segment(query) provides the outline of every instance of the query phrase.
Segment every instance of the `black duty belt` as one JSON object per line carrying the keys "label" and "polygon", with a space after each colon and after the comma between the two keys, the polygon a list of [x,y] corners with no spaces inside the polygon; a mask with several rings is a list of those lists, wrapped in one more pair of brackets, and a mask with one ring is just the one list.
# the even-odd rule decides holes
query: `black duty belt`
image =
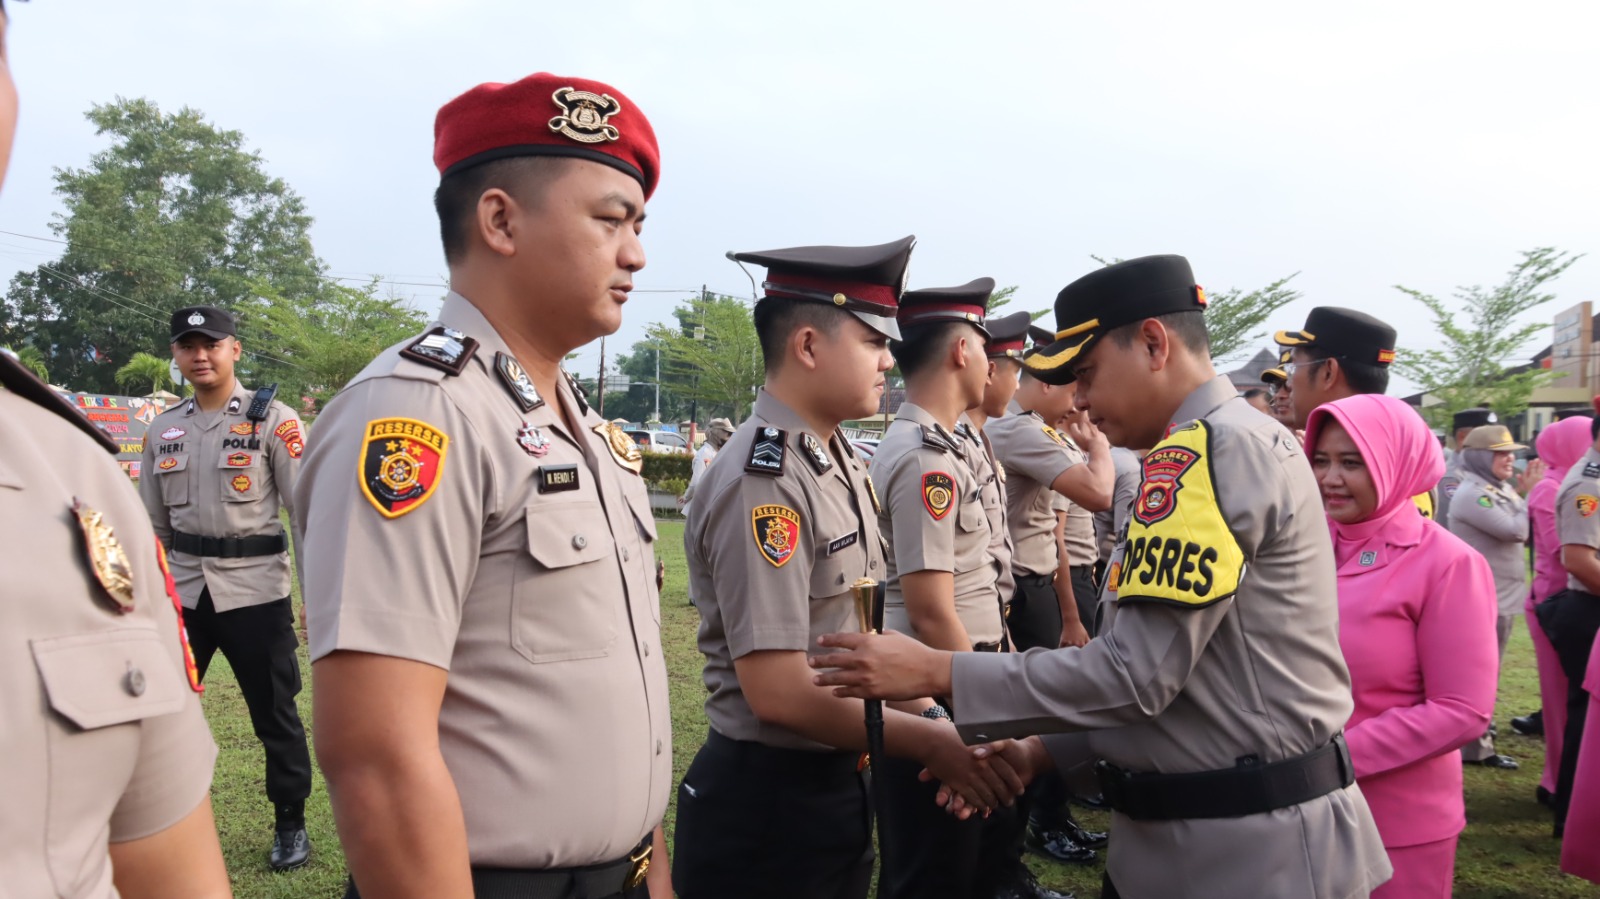
{"label": "black duty belt", "polygon": [[1036,586],[1053,584],[1055,577],[1054,573],[1040,575],[1017,573],[1014,576],[1015,582],[1020,585]]}
{"label": "black duty belt", "polygon": [[1346,742],[1341,734],[1320,749],[1296,758],[1264,765],[1245,759],[1236,768],[1181,774],[1134,773],[1102,761],[1096,767],[1105,800],[1112,808],[1136,820],[1166,820],[1241,817],[1293,806],[1352,785],[1355,780]]}
{"label": "black duty belt", "polygon": [[198,556],[229,558],[239,558],[274,555],[285,552],[288,547],[284,533],[243,537],[207,537],[173,531],[172,550]]}
{"label": "black duty belt", "polygon": [[973,646],[973,652],[990,653],[1002,651],[1002,641],[994,641],[992,642],[975,643]]}
{"label": "black duty belt", "polygon": [[[644,881],[652,861],[652,837],[648,834],[627,856],[616,861],[581,867],[557,869],[535,869],[471,868],[474,899],[601,899],[621,894],[639,887]],[[345,899],[359,899],[359,894],[352,880],[347,886]]]}

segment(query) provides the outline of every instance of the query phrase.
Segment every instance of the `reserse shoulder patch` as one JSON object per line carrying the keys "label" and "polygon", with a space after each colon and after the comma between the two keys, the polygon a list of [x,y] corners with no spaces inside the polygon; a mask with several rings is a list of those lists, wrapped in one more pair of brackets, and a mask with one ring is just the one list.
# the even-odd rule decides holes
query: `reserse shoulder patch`
{"label": "reserse shoulder patch", "polygon": [[785,506],[773,504],[755,506],[752,512],[752,531],[758,551],[765,560],[774,567],[780,568],[791,560],[799,542],[801,518],[796,511]]}
{"label": "reserse shoulder patch", "polygon": [[414,510],[434,494],[442,478],[443,466],[449,443],[448,435],[430,424],[407,418],[382,418],[367,423],[358,474],[363,493],[383,517],[394,519]]}
{"label": "reserse shoulder patch", "polygon": [[1201,608],[1234,596],[1244,575],[1245,557],[1219,506],[1210,456],[1210,429],[1203,421],[1172,433],[1149,453],[1144,464],[1144,477],[1128,529],[1116,586],[1117,602],[1152,601],[1187,608]]}

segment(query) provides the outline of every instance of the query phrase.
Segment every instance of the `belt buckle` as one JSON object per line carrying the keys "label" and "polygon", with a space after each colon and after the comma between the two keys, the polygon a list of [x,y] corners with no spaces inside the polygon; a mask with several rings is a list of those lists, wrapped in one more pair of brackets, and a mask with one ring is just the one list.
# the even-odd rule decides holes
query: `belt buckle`
{"label": "belt buckle", "polygon": [[653,849],[653,842],[648,842],[640,849],[628,857],[631,867],[624,885],[625,890],[631,890],[636,888],[644,882],[650,867]]}

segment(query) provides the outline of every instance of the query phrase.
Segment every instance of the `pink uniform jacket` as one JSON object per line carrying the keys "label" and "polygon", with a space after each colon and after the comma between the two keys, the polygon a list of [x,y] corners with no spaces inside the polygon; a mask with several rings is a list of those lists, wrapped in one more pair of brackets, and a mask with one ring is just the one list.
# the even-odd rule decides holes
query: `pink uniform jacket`
{"label": "pink uniform jacket", "polygon": [[1530,514],[1534,576],[1525,607],[1528,628],[1535,650],[1544,722],[1544,768],[1540,785],[1554,793],[1563,747],[1568,682],[1557,655],[1534,614],[1536,606],[1566,587],[1568,574],[1562,563],[1555,508],[1560,485],[1570,468],[1582,458],[1593,443],[1588,418],[1576,417],[1554,423],[1540,432],[1536,441],[1539,457],[1548,466],[1545,475],[1528,493],[1528,506]]}
{"label": "pink uniform jacket", "polygon": [[1443,469],[1442,453],[1423,422],[1407,405],[1386,396],[1360,395],[1319,407],[1307,423],[1307,448],[1314,453],[1316,436],[1330,418],[1340,421],[1361,450],[1376,487],[1377,505],[1369,519],[1349,526],[1331,522],[1337,568],[1341,645],[1350,671],[1355,707],[1345,731],[1358,783],[1367,798],[1385,846],[1405,848],[1458,835],[1465,823],[1460,746],[1481,734],[1491,717],[1497,685],[1496,588],[1485,559],[1441,526],[1420,516],[1410,499],[1438,481]]}
{"label": "pink uniform jacket", "polygon": [[1600,638],[1596,638],[1596,648],[1591,654],[1585,680],[1590,700],[1562,847],[1560,866],[1562,871],[1600,884]]}

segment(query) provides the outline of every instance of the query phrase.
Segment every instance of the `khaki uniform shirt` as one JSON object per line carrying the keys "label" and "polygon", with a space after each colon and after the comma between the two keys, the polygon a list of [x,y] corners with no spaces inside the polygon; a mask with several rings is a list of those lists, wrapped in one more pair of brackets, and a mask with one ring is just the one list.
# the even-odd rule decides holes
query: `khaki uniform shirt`
{"label": "khaki uniform shirt", "polygon": [[1007,519],[1006,496],[1006,472],[994,457],[992,443],[982,430],[974,427],[963,412],[957,434],[970,442],[965,456],[978,482],[984,511],[989,524],[990,538],[989,552],[997,567],[997,590],[1003,601],[1009,602],[1015,591],[1015,575],[1012,569],[1014,549]]}
{"label": "khaki uniform shirt", "polygon": [[1462,480],[1461,475],[1453,463],[1441,479],[1434,491],[1436,498],[1434,505],[1434,520],[1448,529],[1451,504]]}
{"label": "khaki uniform shirt", "polygon": [[[1101,601],[1102,631],[1085,647],[1007,655],[957,654],[952,673],[959,731],[969,742],[1038,733],[1090,731],[1087,752],[1135,772],[1182,773],[1232,768],[1245,755],[1270,763],[1305,755],[1338,734],[1353,710],[1349,677],[1338,642],[1337,598],[1332,549],[1316,483],[1305,457],[1289,432],[1242,400],[1225,377],[1201,385],[1178,409],[1172,434],[1147,457],[1140,496],[1125,539],[1113,557]],[[1391,875],[1390,866],[1360,787],[1354,785],[1295,806],[1240,818],[1140,822],[1115,813],[1108,872],[1124,895],[1175,897],[1229,896],[1338,897],[1365,895]],[[1070,767],[1083,741],[1046,737],[1061,766]]]}
{"label": "khaki uniform shirt", "polygon": [[[1595,547],[1600,555],[1600,454],[1592,446],[1578,462],[1573,465],[1561,482],[1556,504],[1558,543]],[[1568,574],[1568,589],[1585,592],[1589,591],[1577,578]]]}
{"label": "khaki uniform shirt", "polygon": [[1111,452],[1114,470],[1113,504],[1107,509],[1094,514],[1097,548],[1102,562],[1108,562],[1111,554],[1127,520],[1142,477],[1141,456],[1133,450],[1121,447],[1112,447]]}
{"label": "khaki uniform shirt", "polygon": [[[1066,517],[1063,535],[1069,566],[1074,567],[1092,566],[1098,561],[1099,553],[1095,535],[1093,514],[1084,507],[1059,494],[1060,498],[1057,508],[1066,512]],[[1057,432],[1064,442],[1067,453],[1074,465],[1087,464],[1089,455],[1068,437]]]}
{"label": "khaki uniform shirt", "polygon": [[[180,621],[158,560],[158,547],[136,493],[110,454],[58,414],[6,390],[0,392],[0,554],[6,582],[0,616],[0,747],[0,895],[21,897],[66,896],[96,899],[115,897],[107,842],[131,841],[157,834],[186,818],[209,793],[216,750],[188,675]],[[132,611],[121,613],[96,575],[74,507],[75,500],[100,514],[124,553],[131,582]]]}
{"label": "khaki uniform shirt", "polygon": [[860,631],[851,587],[860,578],[885,579],[884,553],[876,512],[879,507],[869,476],[843,435],[816,436],[798,414],[763,389],[749,416],[719,452],[718,462],[707,470],[687,521],[685,543],[691,594],[702,617],[697,640],[705,659],[706,713],[712,728],[726,737],[778,747],[818,751],[837,750],[756,718],[739,685],[733,661],[758,650],[817,652],[816,638],[825,633]]}
{"label": "khaki uniform shirt", "polygon": [[876,484],[882,487],[883,504],[877,524],[889,548],[884,627],[915,635],[905,604],[899,575],[924,571],[945,571],[953,574],[955,611],[972,643],[998,643],[1003,631],[996,561],[990,551],[991,533],[980,482],[967,455],[982,455],[979,447],[939,426],[927,411],[909,402],[901,405],[869,465]]}
{"label": "khaki uniform shirt", "polygon": [[152,421],[146,434],[139,491],[157,535],[169,549],[169,562],[184,608],[195,609],[203,590],[209,588],[215,611],[222,612],[279,600],[291,594],[289,553],[241,558],[202,557],[172,550],[173,531],[207,537],[243,537],[283,533],[279,505],[295,517],[294,490],[305,442],[305,431],[292,409],[274,399],[264,421],[256,424],[245,417],[254,393],[237,382],[225,408],[204,413],[192,399],[171,407]]}
{"label": "khaki uniform shirt", "polygon": [[1013,401],[1008,415],[989,421],[984,429],[993,446],[996,460],[1006,471],[1007,518],[1014,548],[1013,570],[1020,575],[1051,575],[1057,571],[1058,557],[1055,535],[1055,493],[1051,486],[1058,477],[1076,463],[1067,453],[1064,439],[1036,413],[1024,411]]}
{"label": "khaki uniform shirt", "polygon": [[1526,501],[1507,485],[1490,483],[1473,472],[1463,472],[1453,499],[1453,514],[1448,529],[1484,557],[1494,575],[1500,617],[1521,614],[1528,593],[1526,544],[1530,525]]}
{"label": "khaki uniform shirt", "polygon": [[[461,799],[471,862],[476,866],[526,868],[580,866],[619,859],[662,822],[671,787],[670,717],[653,549],[656,532],[644,482],[615,455],[617,445],[594,429],[605,424],[565,382],[551,398],[524,389],[542,404],[526,412],[498,370],[497,357],[514,364],[501,338],[473,305],[454,292],[444,302],[438,321],[478,344],[458,376],[387,349],[334,399],[320,418],[300,486],[305,532],[302,552],[312,660],[345,649],[414,660],[450,671],[439,719],[440,748]],[[559,409],[579,425],[570,431]]]}

